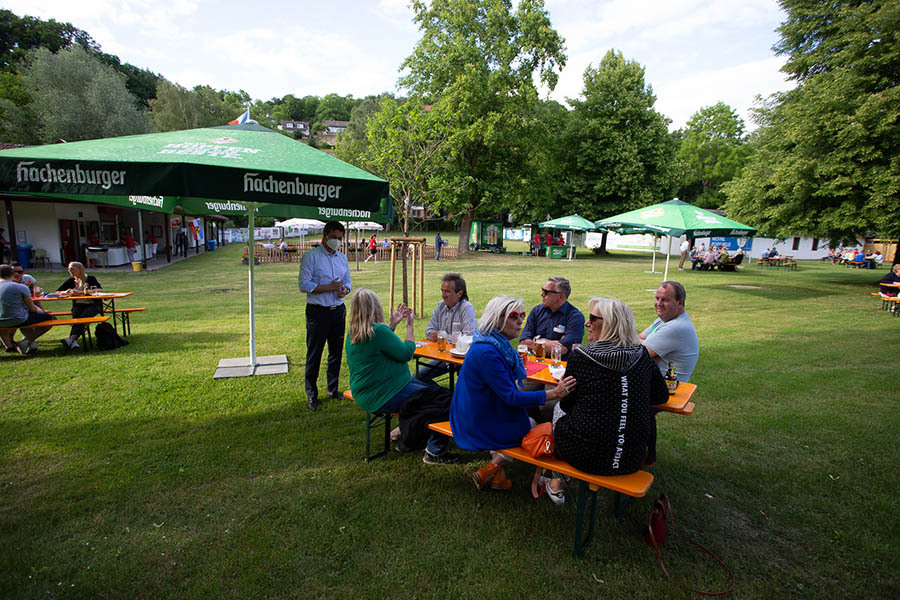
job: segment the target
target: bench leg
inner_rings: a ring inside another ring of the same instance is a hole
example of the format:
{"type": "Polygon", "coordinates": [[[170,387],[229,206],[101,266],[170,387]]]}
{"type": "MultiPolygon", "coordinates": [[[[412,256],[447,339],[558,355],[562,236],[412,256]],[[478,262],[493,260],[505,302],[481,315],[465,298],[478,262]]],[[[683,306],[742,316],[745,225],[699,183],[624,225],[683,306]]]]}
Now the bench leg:
{"type": "Polygon", "coordinates": [[[583,555],[585,549],[590,543],[593,537],[596,519],[596,512],[597,490],[591,490],[587,482],[581,481],[579,487],[576,509],[576,522],[574,542],[574,556],[579,557],[583,555]],[[584,535],[584,515],[587,502],[590,502],[589,521],[586,535],[584,535]]]}
{"type": "Polygon", "coordinates": [[[631,497],[627,495],[616,492],[614,494],[614,514],[617,518],[623,515],[629,503],[630,503],[631,497]]]}
{"type": "Polygon", "coordinates": [[[366,437],[365,462],[386,455],[390,448],[391,414],[375,413],[366,413],[366,437]],[[383,422],[384,426],[384,445],[382,450],[376,454],[371,454],[371,430],[379,426],[383,422]]]}

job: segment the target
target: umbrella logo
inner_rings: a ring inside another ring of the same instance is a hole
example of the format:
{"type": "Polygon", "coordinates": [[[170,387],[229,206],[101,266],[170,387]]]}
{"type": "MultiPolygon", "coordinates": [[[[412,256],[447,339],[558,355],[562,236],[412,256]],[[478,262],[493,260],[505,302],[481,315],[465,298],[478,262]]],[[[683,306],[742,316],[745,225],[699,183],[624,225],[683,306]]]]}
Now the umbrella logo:
{"type": "Polygon", "coordinates": [[[222,137],[218,138],[214,138],[207,140],[212,143],[221,144],[225,144],[238,142],[238,140],[234,138],[230,137],[222,137]]]}
{"type": "Polygon", "coordinates": [[[645,211],[640,213],[640,217],[643,219],[648,219],[658,217],[662,217],[664,214],[664,208],[656,208],[651,210],[645,211]]]}
{"type": "Polygon", "coordinates": [[[699,211],[695,211],[695,217],[699,220],[706,222],[708,224],[719,224],[723,222],[714,215],[708,214],[699,211]]]}

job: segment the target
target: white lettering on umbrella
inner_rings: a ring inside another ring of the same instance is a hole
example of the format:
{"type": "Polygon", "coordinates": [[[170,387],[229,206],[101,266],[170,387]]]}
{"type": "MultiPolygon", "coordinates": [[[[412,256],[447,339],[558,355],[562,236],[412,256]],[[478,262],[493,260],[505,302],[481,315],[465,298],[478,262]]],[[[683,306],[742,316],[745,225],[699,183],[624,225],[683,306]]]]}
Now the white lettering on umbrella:
{"type": "Polygon", "coordinates": [[[98,185],[106,191],[114,185],[124,185],[126,171],[122,171],[95,169],[82,169],[78,163],[74,168],[56,169],[49,163],[41,167],[33,166],[36,161],[18,162],[16,169],[16,177],[17,183],[50,183],[98,185]]]}
{"type": "Polygon", "coordinates": [[[309,197],[324,202],[329,199],[340,199],[340,191],[343,186],[304,182],[297,176],[293,180],[285,179],[277,179],[272,175],[265,177],[260,177],[258,172],[245,172],[243,180],[243,191],[309,197]]]}
{"type": "Polygon", "coordinates": [[[162,208],[164,201],[164,197],[160,196],[129,196],[129,201],[134,205],[140,204],[149,206],[158,207],[162,208]]]}

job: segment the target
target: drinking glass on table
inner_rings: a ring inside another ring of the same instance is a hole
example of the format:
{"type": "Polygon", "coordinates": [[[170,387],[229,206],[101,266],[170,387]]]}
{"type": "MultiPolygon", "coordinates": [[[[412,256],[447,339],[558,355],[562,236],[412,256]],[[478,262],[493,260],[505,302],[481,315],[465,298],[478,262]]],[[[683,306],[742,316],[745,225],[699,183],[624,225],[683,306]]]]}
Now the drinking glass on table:
{"type": "Polygon", "coordinates": [[[93,296],[95,296],[97,293],[97,286],[90,286],[88,291],[88,295],[93,296]]]}
{"type": "Polygon", "coordinates": [[[561,351],[562,347],[561,344],[556,344],[552,346],[550,358],[551,358],[551,364],[555,365],[559,365],[561,361],[562,352],[561,351]]]}
{"type": "Polygon", "coordinates": [[[443,330],[437,331],[437,343],[439,352],[445,352],[447,347],[447,332],[443,330]]]}
{"type": "Polygon", "coordinates": [[[544,361],[545,351],[544,340],[540,338],[536,338],[534,342],[534,352],[537,362],[543,363],[544,361]]]}
{"type": "Polygon", "coordinates": [[[451,323],[451,329],[449,341],[454,344],[456,344],[459,336],[462,332],[461,323],[451,323]]]}
{"type": "Polygon", "coordinates": [[[528,355],[528,349],[527,345],[523,344],[519,344],[517,348],[518,353],[522,359],[523,365],[527,367],[528,355]]]}

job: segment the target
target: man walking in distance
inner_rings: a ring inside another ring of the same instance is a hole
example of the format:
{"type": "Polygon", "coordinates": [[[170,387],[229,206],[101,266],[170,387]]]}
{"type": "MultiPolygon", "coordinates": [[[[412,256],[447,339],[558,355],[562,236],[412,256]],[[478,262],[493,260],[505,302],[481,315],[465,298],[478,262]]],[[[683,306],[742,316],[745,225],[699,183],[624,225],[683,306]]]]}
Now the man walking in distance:
{"type": "MultiPolygon", "coordinates": [[[[686,292],[682,285],[675,281],[666,281],[661,284],[656,292],[654,305],[658,317],[639,336],[651,357],[656,360],[661,373],[665,375],[669,361],[674,365],[678,382],[688,382],[695,367],[699,356],[699,344],[697,334],[691,319],[685,311],[686,292]]],[[[656,424],[655,413],[648,448],[647,465],[650,466],[656,462],[656,424]]]]}
{"type": "Polygon", "coordinates": [[[306,338],[307,352],[305,368],[305,390],[308,408],[314,412],[320,407],[317,384],[322,354],[327,342],[329,352],[326,371],[326,393],[333,398],[340,398],[338,387],[345,331],[345,310],[344,297],[351,292],[350,270],[346,256],[338,250],[344,234],[344,227],[340,222],[332,221],[325,224],[321,245],[303,255],[299,275],[299,290],[307,294],[306,315],[307,327],[306,338]]]}
{"type": "Polygon", "coordinates": [[[683,266],[687,258],[690,250],[690,243],[687,238],[680,245],[681,258],[678,266],[678,270],[683,270],[683,266]]]}

